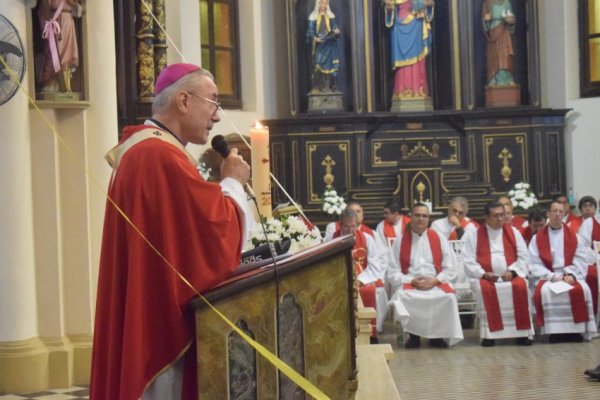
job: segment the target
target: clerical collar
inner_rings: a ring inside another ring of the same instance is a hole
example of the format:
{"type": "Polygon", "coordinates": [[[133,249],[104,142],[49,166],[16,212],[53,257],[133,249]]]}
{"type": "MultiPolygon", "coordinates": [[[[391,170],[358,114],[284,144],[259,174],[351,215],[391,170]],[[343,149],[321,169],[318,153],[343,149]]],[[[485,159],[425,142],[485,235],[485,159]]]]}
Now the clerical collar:
{"type": "Polygon", "coordinates": [[[559,228],[555,228],[550,225],[548,225],[551,230],[554,231],[559,231],[563,228],[562,224],[559,228]]]}
{"type": "Polygon", "coordinates": [[[153,118],[150,118],[146,121],[150,121],[153,124],[172,135],[173,136],[183,145],[185,146],[185,145],[181,140],[181,139],[174,134],[171,130],[162,123],[159,121],[153,118]]]}

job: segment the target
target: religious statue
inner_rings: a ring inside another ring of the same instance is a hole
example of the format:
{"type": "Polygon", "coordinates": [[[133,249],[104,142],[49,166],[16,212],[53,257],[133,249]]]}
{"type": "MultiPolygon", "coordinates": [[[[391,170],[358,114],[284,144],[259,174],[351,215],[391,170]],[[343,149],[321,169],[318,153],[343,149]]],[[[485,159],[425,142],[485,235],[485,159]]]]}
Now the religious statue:
{"type": "Polygon", "coordinates": [[[68,93],[72,92],[71,78],[73,73],[79,65],[79,55],[75,22],[75,18],[80,18],[82,14],[82,6],[79,0],[40,0],[38,7],[38,17],[41,27],[44,46],[44,51],[40,61],[38,78],[42,92],[64,92],[68,93]]]}
{"type": "Polygon", "coordinates": [[[313,74],[312,77],[312,91],[329,92],[335,91],[336,87],[336,78],[339,67],[339,60],[338,56],[340,31],[335,20],[335,16],[331,10],[329,4],[329,0],[316,0],[314,9],[308,18],[309,22],[307,33],[307,41],[312,47],[313,74]]]}
{"type": "Polygon", "coordinates": [[[431,33],[431,24],[434,14],[434,0],[384,0],[385,18],[385,26],[391,29],[391,60],[394,71],[394,85],[392,103],[392,111],[403,111],[407,110],[420,111],[432,108],[427,75],[426,57],[431,51],[432,40],[431,33]]]}
{"type": "Polygon", "coordinates": [[[513,85],[512,67],[513,49],[511,34],[514,30],[515,19],[510,0],[485,0],[482,15],[482,20],[484,32],[487,42],[487,85],[496,86],[513,85]]]}
{"type": "Polygon", "coordinates": [[[520,87],[514,82],[513,73],[513,46],[511,34],[514,32],[515,18],[510,0],[484,0],[482,11],[482,26],[486,41],[486,106],[490,107],[501,106],[515,106],[520,104],[520,87]]]}
{"type": "Polygon", "coordinates": [[[311,46],[312,72],[312,87],[308,95],[308,112],[315,112],[339,111],[343,110],[342,93],[337,90],[336,81],[340,63],[339,57],[340,37],[340,30],[337,24],[335,16],[330,7],[329,0],[315,0],[315,6],[308,18],[307,43],[311,46]]]}

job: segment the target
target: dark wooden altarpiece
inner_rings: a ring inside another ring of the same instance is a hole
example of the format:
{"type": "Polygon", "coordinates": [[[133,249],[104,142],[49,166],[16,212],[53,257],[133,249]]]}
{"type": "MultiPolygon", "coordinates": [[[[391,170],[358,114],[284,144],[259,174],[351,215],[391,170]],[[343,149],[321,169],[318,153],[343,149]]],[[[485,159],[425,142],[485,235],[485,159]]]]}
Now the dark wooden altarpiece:
{"type": "MultiPolygon", "coordinates": [[[[482,0],[436,0],[433,27],[433,49],[427,62],[434,112],[390,113],[393,78],[390,57],[389,33],[383,21],[383,2],[362,0],[329,0],[342,34],[338,89],[343,92],[344,112],[320,113],[307,112],[307,93],[310,88],[310,49],[306,43],[307,18],[314,6],[314,0],[287,0],[286,14],[289,61],[289,117],[264,121],[270,130],[272,170],[315,222],[325,222],[328,218],[321,210],[326,175],[334,177],[333,187],[348,200],[357,200],[364,206],[367,223],[380,221],[384,202],[390,198],[398,199],[406,212],[416,200],[431,201],[434,211],[445,211],[448,199],[460,194],[468,198],[472,215],[481,216],[484,203],[505,193],[517,182],[529,181],[543,203],[566,190],[563,132],[566,111],[540,108],[539,44],[536,0],[511,0],[516,20],[513,37],[514,55],[514,77],[521,89],[521,106],[506,108],[485,108],[486,44],[481,21],[482,0]]],[[[275,190],[274,201],[286,201],[281,192],[275,190]]]]}
{"type": "MultiPolygon", "coordinates": [[[[482,32],[481,11],[483,0],[436,0],[433,27],[433,47],[427,62],[434,111],[403,113],[390,113],[393,79],[391,64],[389,32],[384,23],[383,0],[329,0],[340,30],[340,68],[336,85],[343,94],[343,112],[308,113],[308,94],[311,84],[311,50],[306,39],[308,16],[314,7],[314,0],[285,0],[285,7],[274,7],[276,29],[286,33],[275,38],[288,55],[273,54],[280,68],[287,69],[287,81],[278,93],[283,93],[277,103],[290,105],[277,118],[264,121],[270,130],[272,171],[315,223],[330,220],[321,210],[325,174],[334,176],[333,187],[348,200],[357,200],[365,207],[366,222],[373,223],[381,219],[382,205],[388,198],[396,197],[407,211],[415,200],[430,200],[435,211],[443,211],[449,198],[462,194],[470,200],[472,216],[480,216],[485,203],[503,193],[519,181],[528,181],[543,203],[566,190],[564,143],[563,135],[566,110],[541,108],[537,9],[539,0],[511,0],[516,20],[513,37],[515,81],[520,85],[520,107],[485,109],[486,41],[482,32]]],[[[165,63],[165,40],[140,1],[114,0],[116,25],[119,125],[138,123],[149,116],[154,80],[165,63]]],[[[164,22],[164,0],[146,1],[164,22]]],[[[274,189],[274,203],[286,201],[281,192],[274,189]]]]}

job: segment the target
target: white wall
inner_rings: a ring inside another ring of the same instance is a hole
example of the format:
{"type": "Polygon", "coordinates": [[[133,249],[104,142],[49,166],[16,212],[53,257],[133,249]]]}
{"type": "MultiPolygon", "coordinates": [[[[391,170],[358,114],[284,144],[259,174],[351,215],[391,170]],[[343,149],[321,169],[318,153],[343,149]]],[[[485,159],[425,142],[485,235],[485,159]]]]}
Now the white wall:
{"type": "MultiPolygon", "coordinates": [[[[273,78],[281,64],[274,53],[276,34],[274,19],[274,0],[244,0],[238,2],[239,10],[240,56],[243,106],[241,110],[226,110],[221,115],[221,122],[215,125],[211,135],[219,134],[226,135],[237,131],[248,135],[250,127],[257,121],[276,117],[277,109],[280,104],[276,95],[282,83],[273,78]]],[[[187,62],[200,63],[200,23],[198,2],[194,0],[166,0],[167,31],[174,43],[169,43],[168,63],[181,62],[182,60],[175,47],[179,48],[187,62]]],[[[206,147],[190,144],[187,149],[198,158],[206,147]]]]}
{"type": "Polygon", "coordinates": [[[542,93],[542,105],[546,107],[574,109],[568,114],[565,132],[565,146],[568,187],[572,187],[577,198],[586,195],[600,196],[600,181],[597,177],[598,163],[597,159],[600,146],[600,98],[580,98],[579,83],[579,56],[577,2],[572,0],[539,0],[541,51],[542,93]]]}
{"type": "MultiPolygon", "coordinates": [[[[35,274],[33,234],[31,170],[31,157],[30,148],[31,138],[28,117],[28,98],[19,90],[12,99],[0,106],[0,116],[2,136],[2,146],[0,146],[0,185],[2,196],[0,211],[0,283],[0,342],[22,340],[37,336],[37,314],[35,284],[35,274]]],[[[11,21],[20,34],[23,46],[28,46],[26,10],[20,0],[3,0],[0,4],[0,13],[11,21]]],[[[23,81],[25,90],[29,89],[26,74],[23,81]]]]}

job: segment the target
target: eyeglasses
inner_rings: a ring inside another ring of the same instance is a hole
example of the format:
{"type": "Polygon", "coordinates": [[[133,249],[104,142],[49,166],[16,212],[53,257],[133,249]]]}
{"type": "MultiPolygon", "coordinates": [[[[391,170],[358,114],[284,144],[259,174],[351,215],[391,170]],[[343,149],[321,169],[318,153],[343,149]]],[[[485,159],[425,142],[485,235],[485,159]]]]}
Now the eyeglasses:
{"type": "Polygon", "coordinates": [[[202,96],[200,96],[191,92],[185,92],[193,96],[204,100],[215,105],[215,109],[213,112],[213,116],[221,107],[221,103],[218,101],[213,100],[202,96]]]}

